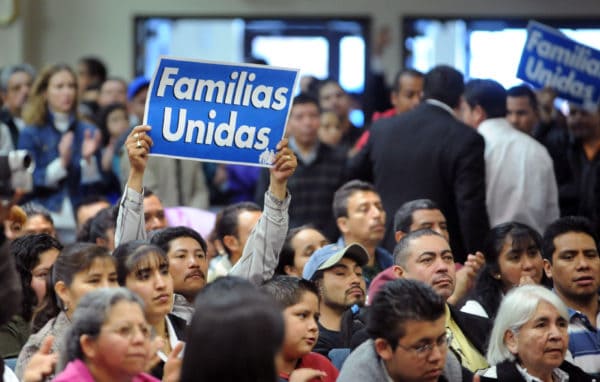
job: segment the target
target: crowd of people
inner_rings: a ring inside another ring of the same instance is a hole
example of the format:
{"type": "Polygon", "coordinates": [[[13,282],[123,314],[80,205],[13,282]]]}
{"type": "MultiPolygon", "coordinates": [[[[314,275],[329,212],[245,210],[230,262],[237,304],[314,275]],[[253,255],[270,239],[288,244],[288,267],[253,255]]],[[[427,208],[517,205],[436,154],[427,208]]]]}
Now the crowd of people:
{"type": "Polygon", "coordinates": [[[254,382],[371,381],[600,381],[600,164],[600,106],[569,104],[561,111],[555,109],[552,89],[536,91],[525,84],[506,89],[493,79],[465,79],[458,70],[441,64],[424,73],[408,68],[398,73],[389,92],[389,109],[378,110],[364,129],[351,124],[352,97],[334,80],[307,78],[292,103],[284,137],[278,144],[273,167],[266,169],[150,156],[152,126],[142,124],[149,80],[141,77],[128,81],[110,76],[101,60],[85,56],[75,69],[65,64],[54,64],[37,72],[28,64],[9,66],[0,71],[0,154],[26,149],[35,163],[32,188],[1,205],[0,344],[5,381],[250,381],[254,382]]]}

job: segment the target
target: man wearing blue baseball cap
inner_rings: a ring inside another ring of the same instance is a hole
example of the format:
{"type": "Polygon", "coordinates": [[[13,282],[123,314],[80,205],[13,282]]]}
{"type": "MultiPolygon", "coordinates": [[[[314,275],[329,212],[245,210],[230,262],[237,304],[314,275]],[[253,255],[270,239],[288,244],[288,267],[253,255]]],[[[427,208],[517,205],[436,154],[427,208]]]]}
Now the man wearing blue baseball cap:
{"type": "Polygon", "coordinates": [[[352,334],[358,330],[364,328],[364,324],[358,319],[359,308],[365,304],[366,286],[362,273],[362,267],[368,263],[368,255],[366,249],[358,244],[354,243],[344,247],[334,244],[327,245],[315,251],[306,264],[303,271],[303,278],[315,282],[319,290],[320,298],[319,339],[313,351],[329,356],[332,349],[349,349],[352,334]],[[341,329],[347,324],[353,327],[347,328],[341,329]],[[345,314],[349,315],[347,320],[343,319],[345,314]],[[341,333],[347,333],[346,337],[341,333]]]}

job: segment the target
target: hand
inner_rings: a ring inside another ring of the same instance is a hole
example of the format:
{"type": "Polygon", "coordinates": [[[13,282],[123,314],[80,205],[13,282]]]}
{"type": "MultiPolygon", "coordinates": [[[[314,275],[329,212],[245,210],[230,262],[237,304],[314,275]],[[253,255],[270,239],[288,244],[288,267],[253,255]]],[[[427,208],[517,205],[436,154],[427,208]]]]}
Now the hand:
{"type": "Polygon", "coordinates": [[[285,199],[287,185],[287,181],[294,172],[298,165],[296,156],[288,146],[288,138],[284,138],[277,144],[277,153],[273,165],[270,170],[270,190],[277,198],[281,200],[285,199]]]}
{"type": "Polygon", "coordinates": [[[148,154],[153,142],[150,136],[146,133],[151,130],[151,127],[147,125],[141,125],[133,128],[126,140],[125,143],[131,168],[128,181],[128,186],[138,192],[142,192],[143,178],[148,159],[148,154]]]}
{"type": "Polygon", "coordinates": [[[63,168],[67,168],[71,158],[72,154],[72,146],[74,138],[74,133],[71,131],[69,131],[62,136],[60,141],[58,147],[59,154],[63,168]]]}
{"type": "Polygon", "coordinates": [[[448,300],[448,303],[455,304],[462,300],[474,286],[476,278],[479,272],[485,264],[485,256],[480,252],[476,252],[476,255],[469,254],[462,268],[456,272],[456,281],[455,290],[448,300]]]}
{"type": "Polygon", "coordinates": [[[288,146],[288,139],[284,138],[277,144],[277,153],[274,161],[271,170],[272,179],[276,181],[281,183],[286,182],[288,178],[292,175],[297,167],[297,159],[294,153],[288,146]]]}
{"type": "Polygon", "coordinates": [[[525,276],[521,276],[518,287],[519,286],[528,285],[535,285],[536,283],[531,276],[527,275],[523,275],[525,276]]]}
{"type": "Polygon", "coordinates": [[[25,370],[22,378],[22,382],[36,382],[43,381],[47,376],[51,375],[54,371],[55,366],[58,360],[58,355],[51,352],[52,345],[55,338],[51,335],[45,338],[39,350],[33,355],[24,369],[25,370]]]}
{"type": "Polygon", "coordinates": [[[172,351],[167,360],[164,367],[163,371],[163,375],[162,382],[179,382],[181,370],[183,359],[179,356],[182,351],[184,347],[184,343],[179,341],[172,351]]]}
{"type": "Polygon", "coordinates": [[[324,371],[307,368],[302,368],[294,370],[289,377],[289,382],[308,382],[315,378],[320,378],[318,379],[324,380],[322,379],[328,375],[324,371]]]}
{"type": "Polygon", "coordinates": [[[158,355],[158,351],[163,348],[164,344],[164,340],[160,337],[156,336],[150,343],[150,348],[146,362],[145,370],[148,371],[152,370],[161,360],[158,355]]]}
{"type": "Polygon", "coordinates": [[[88,129],[84,132],[84,136],[81,149],[81,154],[83,159],[87,161],[93,156],[100,146],[102,137],[100,132],[88,129]]]}
{"type": "Polygon", "coordinates": [[[147,163],[149,150],[153,143],[152,139],[146,133],[151,130],[151,127],[147,125],[141,125],[133,128],[126,140],[125,144],[131,166],[131,170],[143,174],[147,163]],[[139,147],[137,146],[139,141],[139,147]]]}

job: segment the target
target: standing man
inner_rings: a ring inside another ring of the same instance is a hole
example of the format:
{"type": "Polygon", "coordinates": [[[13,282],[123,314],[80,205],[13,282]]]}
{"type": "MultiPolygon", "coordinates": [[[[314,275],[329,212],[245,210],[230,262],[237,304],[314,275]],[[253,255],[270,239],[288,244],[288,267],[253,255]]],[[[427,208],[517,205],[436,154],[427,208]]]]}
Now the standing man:
{"type": "Polygon", "coordinates": [[[463,97],[462,110],[463,121],[478,131],[485,139],[486,193],[486,202],[491,226],[513,221],[528,225],[542,233],[546,227],[559,216],[558,193],[552,160],[547,151],[542,145],[530,136],[514,128],[506,119],[506,90],[496,81],[485,79],[474,79],[467,83],[463,97]]]}
{"type": "Polygon", "coordinates": [[[593,221],[595,232],[599,233],[600,212],[600,104],[592,106],[582,106],[569,102],[569,110],[567,118],[567,123],[569,134],[560,140],[556,139],[553,143],[548,142],[548,150],[554,161],[559,193],[559,201],[561,216],[575,215],[587,217],[593,221]]]}
{"type": "Polygon", "coordinates": [[[581,217],[575,217],[571,216],[558,219],[549,226],[543,237],[542,249],[546,275],[552,279],[554,291],[568,307],[569,315],[569,350],[573,359],[573,363],[581,368],[587,373],[597,378],[600,378],[600,297],[598,293],[600,286],[600,259],[598,251],[598,240],[588,219],[581,217]]]}
{"type": "Polygon", "coordinates": [[[437,66],[424,76],[424,102],[414,109],[398,116],[379,120],[373,125],[368,143],[356,156],[351,159],[349,172],[360,179],[372,181],[383,202],[387,213],[385,247],[390,250],[394,244],[394,235],[392,224],[393,213],[405,202],[421,198],[427,198],[435,201],[446,216],[452,244],[459,262],[463,262],[468,252],[472,253],[481,248],[483,239],[489,228],[489,224],[485,204],[485,180],[484,141],[482,137],[456,118],[455,111],[459,106],[464,87],[462,74],[449,66],[437,66]]]}
{"type": "Polygon", "coordinates": [[[507,111],[506,118],[515,128],[528,135],[533,136],[539,123],[539,115],[537,99],[535,94],[529,86],[522,84],[513,87],[507,90],[506,107],[507,111]]]}

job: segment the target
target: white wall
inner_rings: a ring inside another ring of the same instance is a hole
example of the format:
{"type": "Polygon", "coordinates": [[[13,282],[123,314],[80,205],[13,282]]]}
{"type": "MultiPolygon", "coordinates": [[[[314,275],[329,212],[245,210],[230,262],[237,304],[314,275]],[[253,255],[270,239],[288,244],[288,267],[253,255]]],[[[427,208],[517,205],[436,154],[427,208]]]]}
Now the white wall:
{"type": "Polygon", "coordinates": [[[7,28],[0,28],[0,65],[28,61],[37,66],[60,61],[75,64],[78,58],[87,54],[95,54],[105,59],[112,74],[130,78],[133,73],[133,27],[134,17],[143,15],[254,16],[353,16],[368,17],[372,19],[373,32],[383,25],[391,25],[394,41],[384,57],[385,66],[398,68],[400,53],[400,21],[403,16],[476,16],[575,17],[579,15],[588,18],[600,15],[600,4],[598,0],[428,0],[196,0],[19,0],[21,4],[21,15],[15,23],[7,28]]]}

